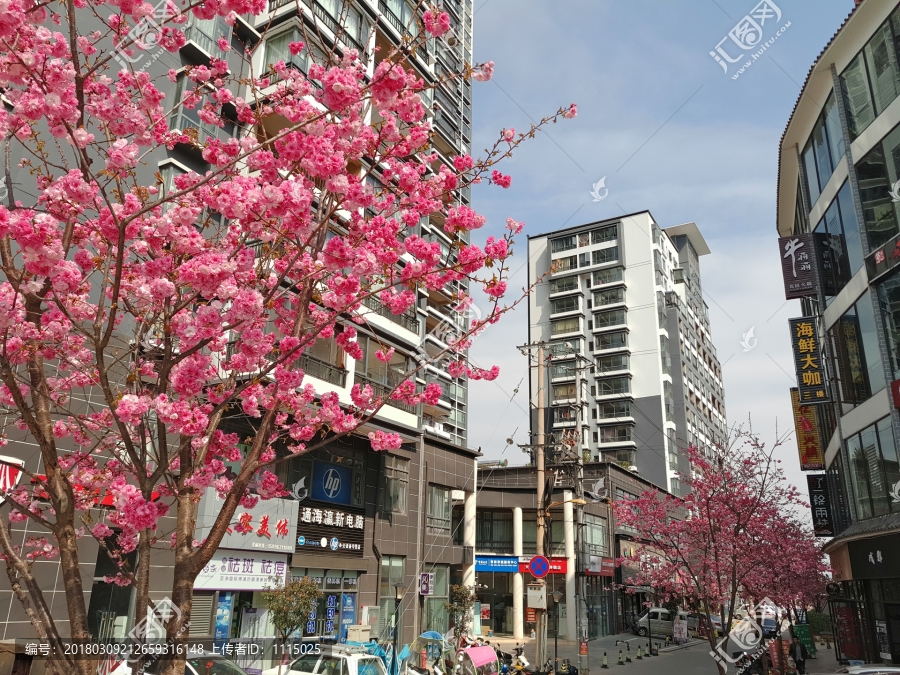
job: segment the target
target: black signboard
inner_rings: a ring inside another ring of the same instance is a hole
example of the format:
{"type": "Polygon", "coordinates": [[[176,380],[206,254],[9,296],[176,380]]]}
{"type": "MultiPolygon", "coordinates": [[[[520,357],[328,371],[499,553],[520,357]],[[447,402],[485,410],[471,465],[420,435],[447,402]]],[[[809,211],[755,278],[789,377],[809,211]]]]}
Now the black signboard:
{"type": "Polygon", "coordinates": [[[847,252],[845,239],[843,235],[833,235],[825,233],[814,233],[814,238],[816,245],[816,256],[818,264],[819,277],[825,297],[834,297],[844,288],[851,278],[849,260],[847,252]]]}
{"type": "Polygon", "coordinates": [[[792,299],[810,296],[816,296],[818,292],[816,269],[816,244],[812,234],[807,233],[793,236],[779,238],[779,251],[782,268],[786,299],[792,299]]]}
{"type": "Polygon", "coordinates": [[[894,269],[896,266],[900,265],[900,234],[898,234],[868,256],[865,261],[867,270],[868,280],[870,284],[878,277],[882,276],[894,269]]]}
{"type": "Polygon", "coordinates": [[[305,506],[301,504],[299,511],[296,544],[296,553],[314,553],[318,554],[363,556],[365,519],[364,515],[314,506],[305,506]]]}
{"type": "Polygon", "coordinates": [[[895,535],[882,536],[852,541],[847,544],[852,571],[854,579],[900,578],[900,538],[895,535]]]}
{"type": "Polygon", "coordinates": [[[808,474],[807,478],[814,531],[817,537],[829,537],[834,536],[834,529],[832,520],[828,486],[828,478],[826,474],[808,474]]]}
{"type": "Polygon", "coordinates": [[[830,402],[826,381],[824,362],[822,358],[821,345],[815,318],[811,317],[789,319],[792,350],[794,357],[800,399],[800,403],[806,405],[822,403],[830,402]]]}

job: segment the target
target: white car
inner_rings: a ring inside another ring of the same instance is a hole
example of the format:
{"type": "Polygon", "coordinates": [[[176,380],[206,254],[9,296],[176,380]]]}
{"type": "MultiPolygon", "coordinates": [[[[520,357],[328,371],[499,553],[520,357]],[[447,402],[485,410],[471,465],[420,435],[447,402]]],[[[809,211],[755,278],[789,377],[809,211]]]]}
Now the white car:
{"type": "MultiPolygon", "coordinates": [[[[190,655],[186,660],[185,675],[248,675],[245,671],[230,660],[219,654],[209,653],[190,655]]],[[[111,675],[132,675],[132,668],[126,661],[117,666],[111,675]]],[[[156,675],[160,664],[158,660],[149,664],[144,671],[144,675],[156,675]]]]}
{"type": "Polygon", "coordinates": [[[836,671],[839,673],[848,673],[852,675],[885,675],[900,674],[900,666],[870,664],[861,666],[852,666],[836,671]]]}
{"type": "Polygon", "coordinates": [[[264,670],[261,675],[387,675],[385,667],[381,659],[368,654],[364,648],[355,647],[322,645],[320,649],[305,654],[285,664],[264,670]]]}

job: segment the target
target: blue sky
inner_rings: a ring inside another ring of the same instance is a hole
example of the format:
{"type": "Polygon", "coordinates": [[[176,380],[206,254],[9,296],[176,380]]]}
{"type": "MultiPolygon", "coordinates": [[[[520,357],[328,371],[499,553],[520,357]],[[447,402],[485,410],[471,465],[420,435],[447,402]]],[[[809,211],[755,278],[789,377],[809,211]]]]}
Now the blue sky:
{"type": "MultiPolygon", "coordinates": [[[[702,279],[718,356],[724,364],[725,403],[730,424],[751,419],[755,430],[769,443],[792,427],[789,388],[794,385],[786,319],[800,315],[799,301],[784,302],[776,244],[775,213],[778,143],[810,66],[854,6],[851,0],[775,0],[783,16],[763,26],[766,40],[789,21],[790,25],[755,63],[735,80],[736,64],[727,73],[708,55],[758,0],[628,0],[475,0],[475,61],[495,61],[494,81],[474,84],[473,154],[490,145],[502,127],[527,128],[530,122],[574,101],[579,105],[578,118],[553,125],[502,167],[514,177],[511,189],[477,185],[473,206],[489,220],[475,241],[500,232],[508,215],[527,222],[524,236],[649,208],[662,228],[695,220],[713,252],[701,260],[702,279]],[[592,183],[605,176],[610,196],[595,204],[588,193],[592,183]],[[752,326],[758,342],[754,350],[745,353],[739,341],[752,326]]],[[[512,392],[525,375],[526,363],[514,346],[528,341],[524,304],[476,340],[469,355],[478,366],[500,365],[501,375],[495,383],[471,383],[469,398],[469,444],[491,458],[503,457],[518,465],[527,459],[517,447],[503,448],[511,435],[520,443],[527,442],[527,378],[515,396],[512,392]]],[[[791,480],[805,488],[792,434],[779,452],[791,480]]],[[[512,261],[513,289],[525,286],[525,236],[521,237],[512,261]]]]}

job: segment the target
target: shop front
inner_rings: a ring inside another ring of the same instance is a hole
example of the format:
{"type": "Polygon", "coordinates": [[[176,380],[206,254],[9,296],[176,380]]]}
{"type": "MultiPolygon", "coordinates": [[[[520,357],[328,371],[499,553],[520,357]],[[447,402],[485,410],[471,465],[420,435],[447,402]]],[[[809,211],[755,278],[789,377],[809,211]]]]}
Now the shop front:
{"type": "Polygon", "coordinates": [[[588,639],[594,639],[615,633],[615,597],[613,586],[615,571],[615,559],[601,556],[589,555],[588,560],[588,565],[585,571],[586,575],[586,599],[588,623],[588,639]]]}

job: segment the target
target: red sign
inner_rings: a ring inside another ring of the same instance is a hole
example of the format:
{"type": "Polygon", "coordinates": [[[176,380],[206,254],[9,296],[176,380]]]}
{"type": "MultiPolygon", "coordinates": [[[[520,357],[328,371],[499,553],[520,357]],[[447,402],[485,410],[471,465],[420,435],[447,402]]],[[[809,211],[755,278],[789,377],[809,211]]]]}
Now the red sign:
{"type": "Polygon", "coordinates": [[[581,641],[579,647],[579,654],[582,656],[588,656],[588,642],[584,641],[581,641]]]}
{"type": "MultiPolygon", "coordinates": [[[[21,475],[21,469],[24,465],[24,461],[17,458],[5,456],[0,456],[0,489],[5,494],[12,490],[19,482],[21,475]]],[[[6,499],[0,495],[0,505],[6,499]]]]}
{"type": "Polygon", "coordinates": [[[585,571],[587,576],[614,577],[615,567],[615,559],[611,558],[595,556],[591,556],[589,564],[585,571]]]}
{"type": "Polygon", "coordinates": [[[892,396],[892,401],[895,408],[900,408],[900,380],[896,380],[891,383],[890,387],[892,396]]]}
{"type": "MultiPolygon", "coordinates": [[[[547,574],[566,574],[568,561],[567,558],[543,558],[547,561],[548,569],[547,574]]],[[[534,560],[541,556],[536,556],[528,561],[519,561],[519,573],[531,573],[534,575],[532,568],[534,560]]]]}
{"type": "Polygon", "coordinates": [[[536,623],[536,608],[526,608],[526,614],[525,619],[526,623],[536,623]]]}

